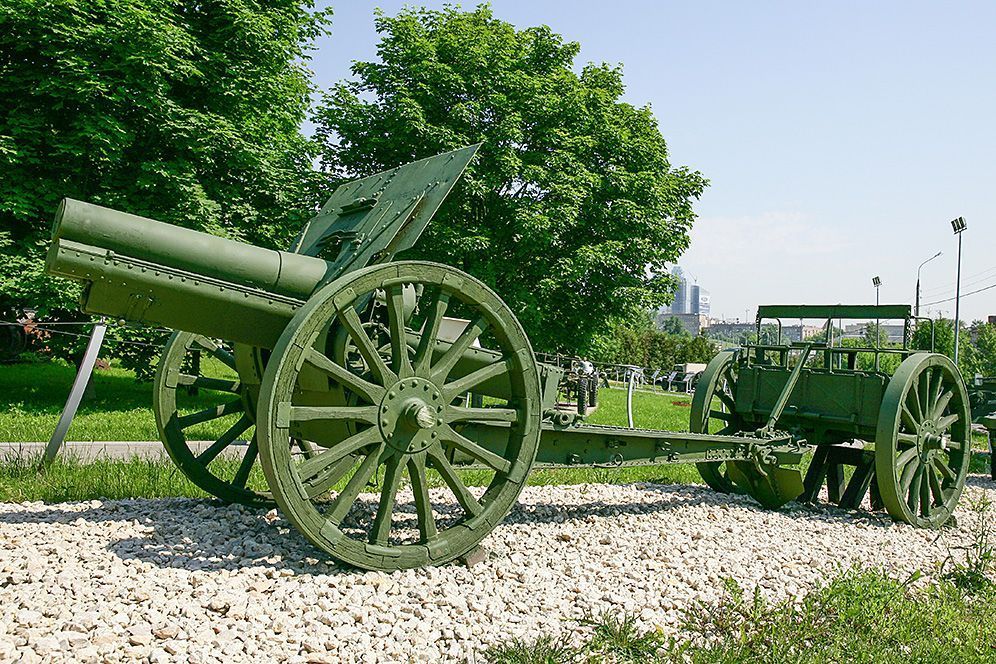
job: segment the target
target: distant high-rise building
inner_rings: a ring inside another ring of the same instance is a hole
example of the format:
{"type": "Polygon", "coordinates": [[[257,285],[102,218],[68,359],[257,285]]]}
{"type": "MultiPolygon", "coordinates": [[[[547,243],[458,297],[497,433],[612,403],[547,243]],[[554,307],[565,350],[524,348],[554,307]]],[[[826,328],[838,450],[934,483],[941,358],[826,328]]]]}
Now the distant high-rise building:
{"type": "Polygon", "coordinates": [[[709,291],[694,284],[691,288],[691,299],[692,313],[703,315],[708,315],[710,312],[710,296],[709,291]]]}
{"type": "Polygon", "coordinates": [[[672,275],[677,279],[678,283],[675,293],[675,296],[670,308],[672,314],[678,315],[691,313],[689,286],[688,281],[685,277],[681,268],[675,265],[672,269],[672,275]]]}

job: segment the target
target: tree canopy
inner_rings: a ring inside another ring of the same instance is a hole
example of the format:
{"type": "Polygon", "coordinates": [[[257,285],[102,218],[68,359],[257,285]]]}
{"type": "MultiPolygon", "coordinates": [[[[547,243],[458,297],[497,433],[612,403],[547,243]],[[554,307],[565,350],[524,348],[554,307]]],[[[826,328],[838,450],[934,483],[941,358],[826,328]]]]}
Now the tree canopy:
{"type": "Polygon", "coordinates": [[[58,309],[76,309],[76,287],[41,274],[48,231],[59,198],[74,197],[197,229],[266,245],[283,244],[312,207],[316,183],[311,145],[298,129],[309,109],[310,75],[305,65],[310,43],[327,26],[329,12],[314,12],[311,0],[218,0],[183,4],[168,0],[8,0],[0,5],[0,160],[0,305],[37,308],[43,315],[58,309]]]}
{"type": "Polygon", "coordinates": [[[479,157],[411,254],[457,266],[487,281],[516,312],[538,350],[585,352],[597,332],[611,321],[638,318],[668,300],[672,285],[663,264],[674,261],[688,245],[688,231],[694,219],[692,204],[708,183],[698,172],[671,165],[665,141],[651,109],[621,102],[624,88],[621,68],[603,64],[587,64],[578,74],[574,65],[580,48],[543,26],[520,30],[494,17],[487,5],[472,11],[405,8],[396,16],[377,15],[376,25],[380,38],[376,61],[354,63],[352,79],[341,82],[325,94],[315,116],[324,169],[342,178],[364,175],[464,145],[483,142],[479,157]]]}

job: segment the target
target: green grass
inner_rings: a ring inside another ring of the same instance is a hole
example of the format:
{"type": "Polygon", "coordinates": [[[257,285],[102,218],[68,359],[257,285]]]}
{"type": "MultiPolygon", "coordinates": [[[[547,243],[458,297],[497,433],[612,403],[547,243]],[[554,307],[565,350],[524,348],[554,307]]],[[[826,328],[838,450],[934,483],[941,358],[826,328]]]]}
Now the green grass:
{"type": "Polygon", "coordinates": [[[691,662],[696,664],[771,663],[821,664],[831,662],[901,663],[996,662],[996,621],[991,620],[996,607],[996,593],[991,584],[972,594],[947,581],[916,588],[874,570],[852,570],[804,596],[801,601],[772,603],[728,580],[723,596],[717,603],[693,605],[686,610],[679,638],[667,637],[659,630],[639,631],[631,615],[608,613],[584,619],[588,637],[575,648],[545,635],[532,642],[514,641],[492,648],[486,655],[488,661],[503,664],[553,664],[563,662],[691,662]]]}
{"type": "Polygon", "coordinates": [[[532,641],[512,640],[489,649],[485,658],[495,664],[550,664],[588,662],[692,664],[777,663],[814,664],[845,662],[912,664],[950,662],[996,662],[996,623],[990,619],[996,608],[996,549],[993,544],[992,503],[985,498],[969,505],[976,517],[972,543],[935,564],[937,582],[913,586],[923,573],[913,569],[905,580],[898,580],[875,568],[853,568],[801,597],[778,602],[767,601],[756,588],[749,592],[731,579],[726,579],[719,601],[694,603],[686,608],[676,636],[666,637],[660,629],[640,630],[632,614],[607,612],[579,620],[587,635],[578,646],[543,634],[532,641]]]}
{"type": "MultiPolygon", "coordinates": [[[[180,474],[168,459],[154,460],[104,461],[89,464],[63,458],[39,478],[34,471],[37,462],[30,460],[0,464],[0,501],[42,500],[48,502],[110,498],[177,496],[206,497],[180,474]]],[[[62,362],[0,366],[0,442],[25,442],[46,441],[54,429],[74,377],[74,368],[62,362]]],[[[92,396],[83,403],[68,434],[68,440],[117,441],[159,440],[152,411],[152,384],[136,382],[130,372],[114,367],[94,372],[92,396]]],[[[536,469],[529,477],[529,485],[650,482],[665,483],[701,483],[697,470],[689,465],[611,468],[536,469]]],[[[638,390],[634,394],[634,423],[637,427],[681,431],[688,430],[690,396],[638,390]]],[[[599,391],[599,406],[587,420],[594,424],[627,425],[625,389],[603,389],[599,391]]],[[[233,420],[233,416],[190,428],[189,433],[192,439],[216,439],[233,420]]],[[[186,397],[182,408],[185,413],[218,403],[217,397],[204,393],[195,397],[186,397]]],[[[483,471],[463,471],[464,481],[470,485],[486,485],[491,475],[483,471]]],[[[233,477],[237,461],[221,457],[211,467],[222,466],[222,476],[233,477]]],[[[249,479],[249,487],[265,489],[265,480],[257,466],[249,479]]],[[[972,463],[972,472],[988,472],[987,459],[975,457],[972,463]]],[[[228,370],[219,365],[210,369],[212,375],[223,376],[228,370]]],[[[429,480],[438,487],[443,484],[434,475],[429,480]]],[[[985,437],[979,437],[976,444],[985,449],[985,437]]]]}
{"type": "MultiPolygon", "coordinates": [[[[47,441],[52,434],[70,391],[75,375],[75,368],[63,362],[49,362],[0,366],[0,442],[32,442],[47,441]]],[[[131,371],[112,367],[94,372],[91,393],[83,402],[68,432],[67,441],[146,441],[159,439],[152,410],[152,383],[137,383],[131,371]]],[[[193,438],[215,439],[226,428],[220,421],[189,429],[193,438]]],[[[192,397],[184,405],[191,409],[209,406],[217,401],[203,393],[198,397],[192,397]]]]}
{"type": "MultiPolygon", "coordinates": [[[[40,476],[36,471],[38,459],[0,462],[0,502],[39,501],[52,502],[139,497],[208,497],[205,493],[189,482],[168,459],[103,460],[84,463],[64,456],[40,476]]],[[[74,368],[63,362],[0,366],[0,442],[46,442],[55,426],[74,377],[74,368]]],[[[92,396],[83,402],[66,439],[80,441],[138,441],[159,440],[151,407],[153,387],[148,383],[137,383],[130,372],[114,367],[94,373],[92,396]]],[[[650,482],[685,483],[701,481],[692,466],[658,466],[615,469],[588,468],[538,469],[529,476],[529,485],[650,482]]],[[[688,430],[688,396],[638,392],[634,396],[635,424],[640,427],[688,430]]],[[[626,425],[626,392],[620,389],[600,390],[600,405],[589,421],[599,424],[626,425]]],[[[233,416],[188,429],[191,439],[215,439],[235,420],[233,416]]],[[[188,412],[218,403],[218,398],[205,392],[196,397],[185,397],[182,410],[188,412]]],[[[220,456],[210,467],[222,477],[233,477],[238,461],[220,456]]],[[[492,475],[486,471],[461,471],[467,485],[488,485],[492,475]]],[[[251,488],[264,489],[267,483],[257,465],[247,483],[251,488]]],[[[431,470],[429,480],[433,486],[445,486],[431,470]]],[[[223,376],[227,370],[219,366],[211,368],[211,375],[223,376]]]]}

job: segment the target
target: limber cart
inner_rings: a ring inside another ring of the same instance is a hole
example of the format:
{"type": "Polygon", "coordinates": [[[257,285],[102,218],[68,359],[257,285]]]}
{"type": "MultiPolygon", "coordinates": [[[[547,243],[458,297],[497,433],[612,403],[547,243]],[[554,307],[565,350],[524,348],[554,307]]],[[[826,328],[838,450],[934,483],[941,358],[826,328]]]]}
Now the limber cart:
{"type": "MultiPolygon", "coordinates": [[[[814,500],[825,481],[832,501],[854,508],[869,487],[893,517],[917,526],[938,526],[948,518],[962,492],[969,461],[968,399],[958,370],[942,355],[901,350],[903,362],[894,375],[856,369],[855,350],[824,344],[752,346],[721,353],[708,365],[694,394],[690,433],[589,425],[578,414],[554,408],[561,369],[536,362],[530,343],[512,311],[491,288],[469,274],[439,263],[394,260],[396,254],[412,247],[478,148],[470,146],[342,185],[286,251],[267,250],[66,198],[56,214],[47,266],[49,273],[85,282],[82,311],[177,329],[159,361],[153,404],[163,443],[180,470],[199,487],[223,500],[255,506],[275,504],[308,540],[344,563],[368,569],[392,570],[444,563],[471,551],[511,510],[531,470],[541,466],[611,466],[695,462],[709,486],[721,491],[743,491],[770,508],[798,498],[814,500]],[[192,440],[202,424],[223,418],[228,428],[205,449],[192,440]],[[219,396],[218,404],[190,411],[179,405],[189,389],[219,396]],[[266,491],[248,482],[258,461],[266,481],[266,491]],[[463,469],[474,469],[486,487],[469,488],[463,469]],[[804,482],[799,467],[805,453],[817,449],[804,482]],[[211,365],[230,368],[228,378],[210,374],[211,365]],[[221,462],[233,450],[242,450],[238,464],[221,462]],[[842,484],[846,465],[856,467],[849,484],[842,484]]],[[[758,317],[855,317],[910,318],[908,307],[763,307],[758,317]]]]}

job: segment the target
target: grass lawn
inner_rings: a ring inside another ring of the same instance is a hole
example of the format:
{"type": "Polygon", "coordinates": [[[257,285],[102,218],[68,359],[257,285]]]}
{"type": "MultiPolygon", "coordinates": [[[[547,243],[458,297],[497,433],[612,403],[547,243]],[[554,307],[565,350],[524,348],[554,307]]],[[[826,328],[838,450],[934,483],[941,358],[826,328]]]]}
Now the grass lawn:
{"type": "Polygon", "coordinates": [[[719,603],[687,607],[682,638],[670,638],[657,631],[638,631],[631,616],[612,614],[597,615],[584,620],[589,636],[579,647],[545,636],[529,642],[513,641],[491,649],[485,657],[494,664],[554,664],[562,662],[643,662],[707,664],[766,663],[822,664],[826,662],[850,662],[894,664],[957,662],[993,662],[996,658],[996,623],[991,619],[996,607],[996,590],[990,581],[970,590],[946,580],[916,589],[874,570],[852,570],[809,593],[798,602],[770,603],[730,583],[719,603]]]}
{"type": "MultiPolygon", "coordinates": [[[[75,368],[63,362],[0,365],[0,442],[44,442],[50,438],[69,393],[75,376],[75,368]]],[[[104,370],[95,370],[92,380],[92,393],[81,405],[67,436],[69,441],[146,441],[159,439],[152,410],[152,383],[137,383],[132,372],[114,367],[104,370]]],[[[216,438],[226,427],[216,421],[213,426],[190,428],[196,437],[216,438]]],[[[203,393],[198,399],[191,399],[190,406],[206,407],[216,401],[203,393]]]]}
{"type": "MultiPolygon", "coordinates": [[[[0,501],[11,502],[34,500],[53,502],[102,498],[207,496],[177,471],[169,459],[155,460],[103,461],[85,463],[63,458],[39,477],[34,460],[0,462],[0,501]]],[[[63,362],[0,366],[0,442],[30,442],[47,441],[56,424],[74,376],[74,369],[63,362]]],[[[151,383],[137,383],[130,372],[114,367],[94,372],[92,397],[82,404],[67,437],[79,441],[137,441],[159,440],[151,407],[151,383]]],[[[613,469],[599,468],[537,469],[529,476],[529,485],[650,482],[662,483],[701,483],[697,470],[691,464],[613,469]]],[[[634,423],[637,427],[681,431],[688,430],[690,396],[646,391],[634,393],[634,423]]],[[[594,424],[626,426],[626,391],[622,389],[599,390],[599,406],[588,420],[594,424]]],[[[235,415],[188,429],[192,438],[214,440],[234,421],[235,415]]],[[[185,410],[198,410],[218,403],[217,397],[203,391],[200,396],[186,398],[185,410]]],[[[220,457],[211,466],[223,476],[233,477],[239,460],[220,457]]],[[[461,471],[466,484],[480,486],[490,482],[490,474],[483,471],[461,471]]],[[[267,486],[258,465],[253,469],[248,485],[261,490],[267,486]]],[[[973,458],[973,472],[988,472],[986,459],[973,458]]],[[[429,481],[442,487],[440,478],[432,476],[429,481]]],[[[976,442],[984,447],[984,437],[976,442]]]]}
{"type": "MultiPolygon", "coordinates": [[[[83,463],[63,458],[39,477],[34,460],[0,462],[0,501],[15,502],[34,500],[53,502],[101,498],[156,497],[206,497],[205,493],[189,482],[168,460],[111,460],[83,463]]],[[[74,377],[74,369],[63,362],[0,366],[0,442],[46,442],[53,431],[74,377]]],[[[83,402],[66,439],[77,441],[138,441],[159,440],[151,407],[152,391],[150,383],[137,383],[130,372],[114,367],[94,373],[92,397],[83,402]]],[[[701,481],[693,466],[659,466],[618,469],[580,468],[537,470],[530,475],[529,483],[535,485],[652,481],[662,483],[685,483],[701,481]]],[[[637,427],[688,430],[689,396],[636,391],[634,398],[634,419],[637,427]]],[[[626,425],[626,393],[622,389],[600,390],[599,407],[588,420],[595,424],[626,425]]],[[[234,416],[188,429],[192,438],[215,439],[232,423],[234,416]]],[[[185,410],[198,410],[219,402],[215,396],[205,393],[185,401],[185,410]]],[[[482,471],[462,471],[466,484],[481,485],[489,483],[490,474],[482,471]]],[[[212,463],[212,468],[229,465],[218,474],[233,477],[238,461],[221,457],[212,463]]],[[[267,484],[257,465],[249,479],[249,486],[263,490],[267,484]]],[[[429,480],[442,486],[440,479],[433,477],[429,480]]]]}

